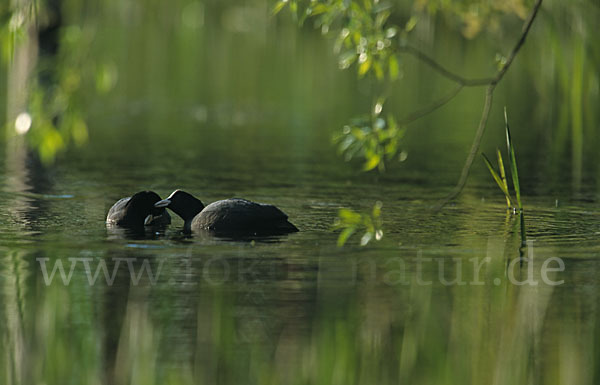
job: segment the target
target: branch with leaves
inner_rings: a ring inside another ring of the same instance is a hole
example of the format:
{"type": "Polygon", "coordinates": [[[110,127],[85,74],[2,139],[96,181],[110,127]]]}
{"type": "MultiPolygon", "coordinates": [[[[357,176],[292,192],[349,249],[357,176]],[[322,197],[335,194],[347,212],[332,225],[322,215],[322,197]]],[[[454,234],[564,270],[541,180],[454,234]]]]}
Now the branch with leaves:
{"type": "MultiPolygon", "coordinates": [[[[471,148],[461,172],[457,186],[437,205],[438,209],[459,195],[466,183],[470,170],[484,134],[491,109],[495,89],[506,73],[524,43],[535,18],[542,4],[542,0],[537,0],[525,22],[520,37],[507,58],[502,60],[500,69],[491,77],[470,79],[450,71],[431,57],[419,50],[405,43],[408,33],[416,26],[416,20],[412,16],[402,29],[389,23],[393,7],[390,3],[374,1],[320,0],[279,0],[274,7],[275,14],[287,6],[300,24],[311,18],[315,19],[315,24],[325,35],[337,30],[334,46],[334,50],[339,56],[339,67],[344,70],[355,64],[360,78],[372,73],[377,81],[392,83],[399,77],[399,54],[411,55],[457,85],[450,93],[433,102],[428,106],[402,119],[395,119],[392,114],[387,114],[386,120],[380,117],[386,98],[380,95],[375,97],[376,102],[371,116],[354,118],[334,140],[347,161],[357,156],[364,158],[363,170],[368,171],[377,168],[382,172],[385,168],[385,162],[394,159],[404,160],[407,154],[400,149],[400,141],[405,131],[405,126],[445,105],[455,98],[464,87],[486,86],[484,106],[471,148]]],[[[521,6],[515,13],[525,15],[525,9],[521,6]]]]}
{"type": "MultiPolygon", "coordinates": [[[[288,6],[295,18],[302,24],[309,18],[313,18],[317,27],[325,34],[330,34],[335,29],[337,33],[334,44],[334,51],[338,54],[340,69],[346,69],[356,63],[358,76],[363,77],[371,73],[380,82],[394,82],[399,76],[399,54],[407,54],[413,56],[446,78],[457,83],[457,87],[444,96],[422,109],[402,119],[395,119],[395,123],[400,126],[405,126],[425,116],[448,103],[456,97],[464,87],[487,86],[482,114],[471,148],[457,185],[438,206],[439,209],[457,196],[463,189],[486,128],[496,85],[501,81],[524,43],[535,18],[542,4],[542,0],[537,0],[525,22],[520,37],[507,58],[503,59],[500,68],[494,76],[483,78],[468,78],[450,71],[434,59],[416,48],[405,43],[408,34],[415,26],[417,22],[412,16],[401,29],[389,22],[393,7],[390,3],[375,1],[319,0],[279,0],[274,7],[274,14],[288,6]]],[[[366,125],[361,123],[362,131],[373,134],[358,135],[353,124],[346,126],[341,134],[336,138],[341,152],[347,161],[358,155],[365,159],[363,170],[367,171],[377,168],[381,171],[385,169],[385,161],[395,158],[396,152],[390,152],[387,143],[391,139],[385,132],[379,133],[386,125],[371,123],[369,129],[365,129],[366,125]],[[364,140],[365,144],[357,145],[364,140]]],[[[386,99],[382,96],[376,96],[377,104],[383,106],[386,99]]],[[[515,13],[525,15],[525,9],[519,6],[515,13]]],[[[399,142],[395,141],[394,148],[399,151],[399,142]]],[[[403,129],[398,131],[399,135],[405,133],[403,129]]]]}

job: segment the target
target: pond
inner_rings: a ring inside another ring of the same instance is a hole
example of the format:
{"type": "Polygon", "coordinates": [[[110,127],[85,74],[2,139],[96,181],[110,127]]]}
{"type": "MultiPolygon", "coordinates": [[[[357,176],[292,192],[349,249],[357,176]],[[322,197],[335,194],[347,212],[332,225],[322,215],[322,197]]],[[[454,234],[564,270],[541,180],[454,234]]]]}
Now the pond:
{"type": "MultiPolygon", "coordinates": [[[[532,43],[499,89],[483,150],[489,153],[504,146],[502,108],[506,104],[511,117],[522,180],[527,242],[522,248],[517,217],[507,213],[503,196],[479,159],[460,198],[439,211],[431,209],[456,183],[481,111],[483,89],[468,89],[452,104],[410,126],[404,143],[408,156],[405,162],[390,164],[386,172],[360,173],[360,163],[343,162],[330,138],[358,111],[368,112],[369,92],[352,71],[340,72],[328,41],[310,30],[298,31],[290,22],[253,32],[226,29],[240,9],[214,6],[203,9],[206,26],[170,31],[154,26],[154,16],[132,9],[132,25],[110,7],[94,16],[96,39],[90,52],[108,62],[119,76],[112,90],[103,95],[90,91],[83,105],[91,137],[85,146],[71,148],[51,166],[43,166],[14,141],[2,141],[0,171],[0,360],[0,375],[7,384],[266,384],[387,384],[496,383],[591,384],[598,381],[600,278],[600,215],[597,155],[586,150],[595,144],[600,120],[595,113],[587,114],[582,172],[577,173],[568,146],[556,144],[562,130],[544,130],[563,101],[554,100],[542,109],[535,75],[528,75],[537,51],[532,43]],[[284,211],[301,232],[244,241],[184,234],[178,217],[164,230],[135,237],[105,227],[106,212],[116,200],[142,190],[153,190],[165,197],[178,187],[193,194],[206,203],[235,196],[274,204],[284,211]],[[384,238],[361,248],[358,234],[340,249],[332,225],[340,208],[367,211],[381,201],[384,238]]],[[[408,113],[451,85],[443,79],[429,79],[430,69],[407,60],[404,77],[391,99],[400,114],[408,113]]],[[[438,37],[460,50],[464,57],[448,56],[451,65],[475,71],[486,69],[493,50],[478,39],[472,51],[461,48],[461,37],[438,37]]],[[[437,53],[448,55],[445,43],[437,53]]]]}

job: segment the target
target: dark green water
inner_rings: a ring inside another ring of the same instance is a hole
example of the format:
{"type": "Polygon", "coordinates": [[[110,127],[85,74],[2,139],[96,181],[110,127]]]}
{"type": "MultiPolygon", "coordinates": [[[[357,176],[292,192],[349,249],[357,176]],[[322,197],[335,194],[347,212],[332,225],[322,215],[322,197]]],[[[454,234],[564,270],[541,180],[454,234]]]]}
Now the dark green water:
{"type": "MultiPolygon", "coordinates": [[[[0,171],[0,383],[15,384],[441,384],[472,383],[517,384],[597,384],[600,337],[600,216],[597,144],[599,119],[593,109],[584,109],[582,157],[573,156],[570,118],[559,119],[566,96],[549,97],[539,85],[549,87],[537,61],[551,17],[543,21],[497,93],[484,146],[487,153],[504,147],[502,105],[510,110],[523,187],[528,246],[520,250],[517,218],[506,214],[503,198],[481,161],[477,161],[466,190],[455,203],[436,213],[430,208],[454,185],[481,112],[483,89],[467,90],[452,104],[410,127],[405,146],[409,155],[405,163],[391,165],[385,174],[358,172],[359,164],[345,163],[336,155],[330,136],[358,111],[368,111],[369,91],[351,72],[339,72],[326,40],[309,30],[298,33],[288,22],[243,32],[228,29],[228,22],[240,9],[214,5],[206,7],[204,27],[172,29],[161,12],[104,8],[91,19],[97,29],[91,56],[112,63],[119,76],[114,89],[101,96],[90,91],[84,105],[91,136],[87,146],[69,149],[52,167],[41,167],[9,140],[2,141],[0,171]],[[177,187],[192,193],[205,203],[234,196],[278,205],[301,232],[246,242],[181,234],[182,221],[177,217],[166,231],[133,238],[104,226],[106,212],[117,199],[148,188],[166,196],[177,187]],[[369,210],[377,200],[383,203],[384,239],[362,248],[356,235],[344,248],[336,248],[337,234],[330,230],[339,209],[369,210]]],[[[449,86],[443,79],[431,78],[431,72],[407,60],[404,77],[391,101],[401,116],[449,86]]],[[[440,32],[438,51],[456,69],[486,73],[493,70],[493,50],[483,39],[468,43],[440,32]],[[448,46],[456,47],[461,55],[449,55],[448,46]]],[[[598,75],[592,59],[586,71],[591,98],[598,99],[598,75]]]]}

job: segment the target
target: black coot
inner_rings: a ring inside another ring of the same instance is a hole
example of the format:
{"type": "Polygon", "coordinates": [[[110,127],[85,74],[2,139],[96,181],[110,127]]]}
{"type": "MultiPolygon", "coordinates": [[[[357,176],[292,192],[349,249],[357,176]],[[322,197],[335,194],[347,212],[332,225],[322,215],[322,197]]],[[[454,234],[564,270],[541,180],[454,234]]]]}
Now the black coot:
{"type": "Polygon", "coordinates": [[[257,203],[237,198],[222,200],[214,202],[205,207],[202,202],[190,194],[180,190],[175,190],[169,197],[156,203],[155,207],[162,208],[167,207],[177,214],[185,221],[184,230],[188,232],[192,230],[202,230],[225,236],[264,235],[275,235],[300,231],[288,220],[287,215],[273,205],[257,203]]]}
{"type": "Polygon", "coordinates": [[[115,225],[125,227],[137,227],[141,228],[145,225],[165,225],[171,222],[170,216],[164,208],[160,207],[155,207],[155,203],[161,200],[160,196],[152,191],[143,191],[137,193],[130,197],[123,198],[116,202],[110,209],[107,215],[106,221],[107,225],[115,225]]]}

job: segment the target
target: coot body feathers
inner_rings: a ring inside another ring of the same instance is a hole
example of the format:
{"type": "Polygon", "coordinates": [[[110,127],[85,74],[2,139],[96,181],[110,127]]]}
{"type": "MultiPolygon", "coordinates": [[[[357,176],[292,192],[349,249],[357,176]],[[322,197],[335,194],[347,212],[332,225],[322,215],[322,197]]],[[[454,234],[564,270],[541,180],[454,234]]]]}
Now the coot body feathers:
{"type": "Polygon", "coordinates": [[[288,221],[288,216],[275,206],[268,204],[258,203],[239,198],[235,198],[217,201],[210,204],[205,207],[202,202],[190,194],[180,190],[176,190],[166,199],[155,204],[158,207],[168,207],[185,221],[184,230],[189,231],[209,231],[218,235],[228,236],[261,235],[276,235],[299,231],[296,227],[288,221]]]}

